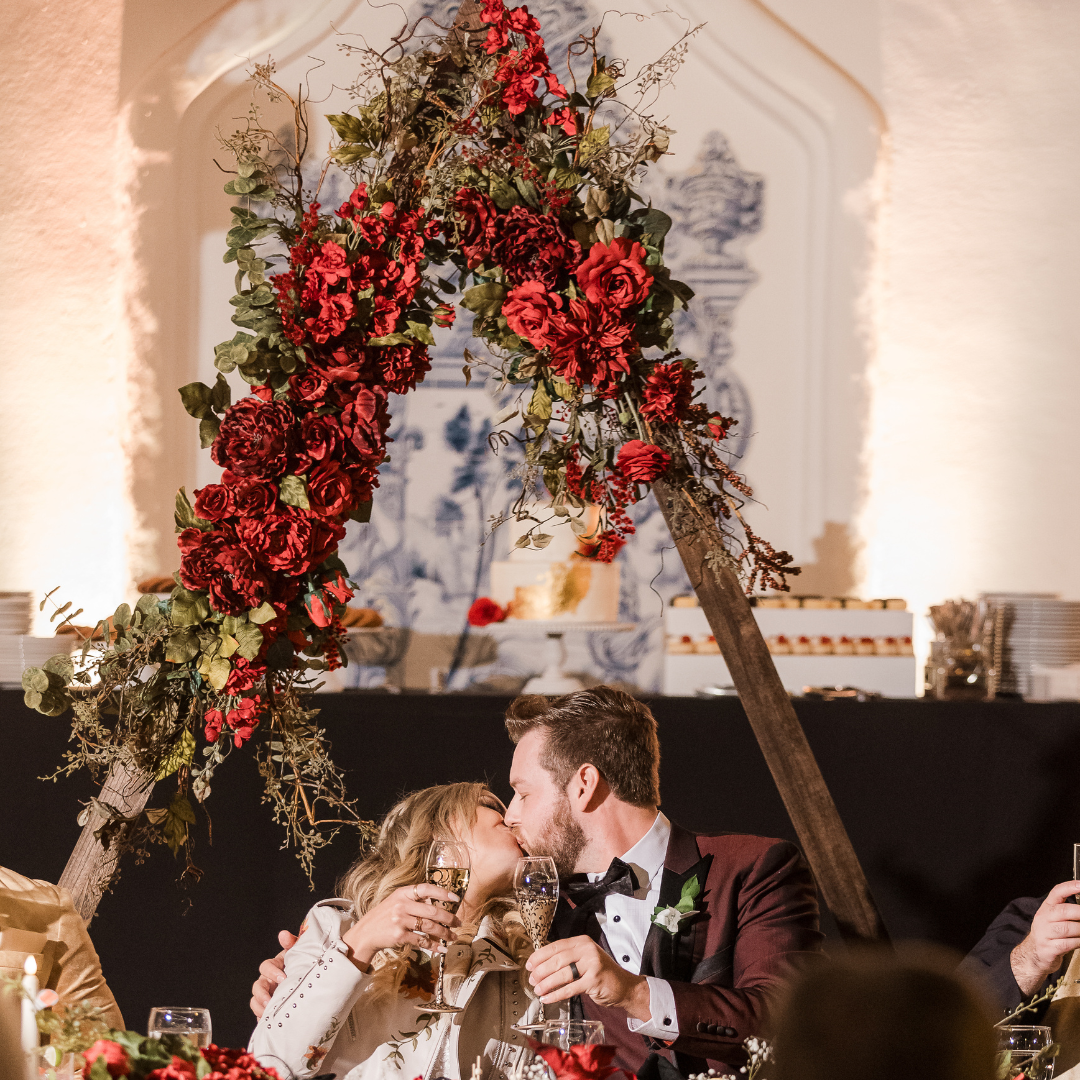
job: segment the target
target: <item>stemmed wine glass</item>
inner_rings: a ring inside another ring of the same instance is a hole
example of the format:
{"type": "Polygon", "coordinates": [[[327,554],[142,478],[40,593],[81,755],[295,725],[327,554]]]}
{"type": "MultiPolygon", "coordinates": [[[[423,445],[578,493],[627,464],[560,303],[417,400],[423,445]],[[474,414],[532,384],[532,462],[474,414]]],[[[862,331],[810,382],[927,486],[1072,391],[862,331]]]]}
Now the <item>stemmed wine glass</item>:
{"type": "MultiPolygon", "coordinates": [[[[513,882],[514,891],[523,923],[536,951],[545,944],[557,906],[559,894],[559,882],[554,860],[549,857],[524,857],[518,861],[513,882]]],[[[539,1002],[538,1020],[531,1024],[518,1024],[513,1026],[515,1030],[526,1032],[544,1028],[545,1022],[543,1002],[539,1002]]]]}
{"type": "MultiPolygon", "coordinates": [[[[467,845],[458,841],[436,840],[430,846],[426,862],[426,875],[428,883],[438,886],[459,896],[458,902],[431,900],[436,904],[455,914],[467,889],[470,875],[470,857],[467,845]]],[[[435,1002],[416,1006],[423,1011],[433,1013],[454,1013],[462,1011],[459,1007],[444,1002],[444,980],[445,952],[439,954],[435,1002]]]]}

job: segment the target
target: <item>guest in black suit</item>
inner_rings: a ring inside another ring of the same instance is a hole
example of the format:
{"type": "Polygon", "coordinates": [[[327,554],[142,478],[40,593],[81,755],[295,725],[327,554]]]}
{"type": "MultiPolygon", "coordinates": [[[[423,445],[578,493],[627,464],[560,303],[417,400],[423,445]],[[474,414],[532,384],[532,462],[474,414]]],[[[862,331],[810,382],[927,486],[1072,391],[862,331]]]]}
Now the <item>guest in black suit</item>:
{"type": "Polygon", "coordinates": [[[1041,898],[1023,897],[1011,902],[992,923],[982,938],[960,964],[960,968],[980,983],[1004,1011],[1012,1011],[1025,999],[1037,993],[1058,976],[1069,953],[1080,947],[1080,905],[1067,902],[1071,897],[1080,894],[1080,881],[1062,882],[1041,898]]]}

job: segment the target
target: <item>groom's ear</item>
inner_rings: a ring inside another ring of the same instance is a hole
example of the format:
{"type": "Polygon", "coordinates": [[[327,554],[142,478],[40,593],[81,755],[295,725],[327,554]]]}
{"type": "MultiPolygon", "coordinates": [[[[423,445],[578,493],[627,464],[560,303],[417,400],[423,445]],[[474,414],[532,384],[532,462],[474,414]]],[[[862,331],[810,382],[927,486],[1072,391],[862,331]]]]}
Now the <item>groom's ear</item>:
{"type": "Polygon", "coordinates": [[[598,769],[589,762],[580,766],[571,777],[567,790],[567,795],[572,807],[581,814],[595,809],[607,794],[609,789],[598,769]]]}

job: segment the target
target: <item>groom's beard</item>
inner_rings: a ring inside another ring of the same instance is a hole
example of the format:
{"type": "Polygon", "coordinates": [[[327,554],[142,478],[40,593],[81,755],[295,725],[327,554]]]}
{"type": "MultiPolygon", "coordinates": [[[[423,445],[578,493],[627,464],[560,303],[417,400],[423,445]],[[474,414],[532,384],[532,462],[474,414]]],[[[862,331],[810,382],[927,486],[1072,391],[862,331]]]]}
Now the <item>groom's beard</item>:
{"type": "Polygon", "coordinates": [[[564,880],[574,873],[580,856],[586,845],[587,841],[584,831],[571,813],[568,799],[564,797],[544,831],[529,848],[530,855],[551,857],[555,863],[559,878],[564,880]]]}

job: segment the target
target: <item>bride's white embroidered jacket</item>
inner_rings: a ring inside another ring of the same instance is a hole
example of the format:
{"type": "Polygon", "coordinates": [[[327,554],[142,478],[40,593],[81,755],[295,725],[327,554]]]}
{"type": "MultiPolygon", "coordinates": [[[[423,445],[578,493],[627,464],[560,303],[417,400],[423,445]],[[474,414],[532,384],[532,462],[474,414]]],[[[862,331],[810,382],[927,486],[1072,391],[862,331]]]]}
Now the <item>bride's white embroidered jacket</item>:
{"type": "Polygon", "coordinates": [[[525,991],[520,968],[502,946],[488,919],[482,921],[473,942],[450,945],[445,970],[462,976],[452,1002],[465,1010],[438,1018],[417,1007],[432,999],[433,985],[426,965],[409,968],[398,995],[370,998],[372,976],[362,972],[351,962],[341,936],[356,921],[350,903],[341,899],[321,901],[310,910],[296,943],[285,955],[285,974],[251,1037],[249,1049],[264,1066],[276,1068],[281,1075],[305,1078],[330,1073],[353,1080],[412,1080],[417,1077],[463,1080],[480,1056],[483,1080],[503,1080],[527,1050],[525,1037],[510,1029],[514,1023],[536,1019],[539,1003],[525,991]]]}

